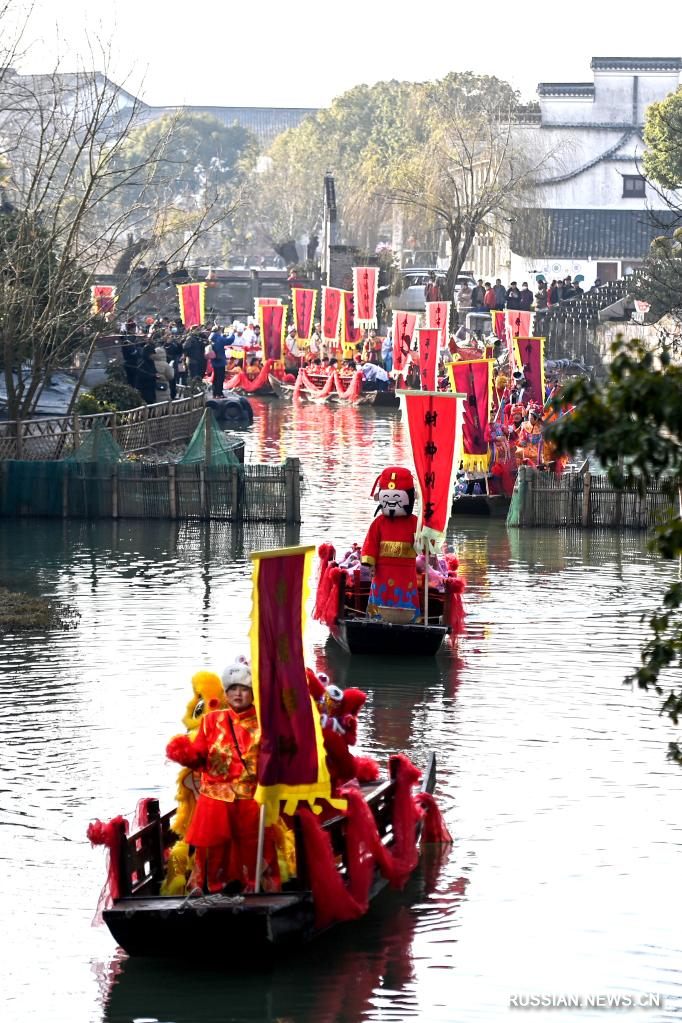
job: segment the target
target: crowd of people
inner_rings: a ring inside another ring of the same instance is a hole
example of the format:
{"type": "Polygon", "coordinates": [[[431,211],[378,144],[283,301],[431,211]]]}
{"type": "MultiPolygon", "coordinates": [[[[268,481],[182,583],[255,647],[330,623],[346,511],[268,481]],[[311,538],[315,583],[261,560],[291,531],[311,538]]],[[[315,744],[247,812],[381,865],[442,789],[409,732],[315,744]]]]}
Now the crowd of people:
{"type": "MultiPolygon", "coordinates": [[[[506,287],[498,277],[494,284],[481,278],[474,287],[464,284],[456,294],[458,313],[465,315],[470,312],[487,313],[495,311],[510,310],[543,312],[554,306],[581,297],[584,293],[582,283],[584,279],[582,275],[568,276],[563,279],[554,279],[548,283],[544,276],[538,275],[535,282],[536,290],[531,290],[527,281],[523,281],[520,288],[515,280],[506,287]]],[[[594,288],[600,287],[601,281],[595,280],[594,288]]]]}

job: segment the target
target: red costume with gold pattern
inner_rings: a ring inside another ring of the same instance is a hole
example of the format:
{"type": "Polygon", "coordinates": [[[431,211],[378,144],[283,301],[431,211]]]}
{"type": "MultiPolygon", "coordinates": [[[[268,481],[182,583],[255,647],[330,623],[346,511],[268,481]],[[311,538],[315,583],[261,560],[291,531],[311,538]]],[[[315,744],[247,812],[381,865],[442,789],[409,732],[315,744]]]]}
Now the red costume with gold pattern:
{"type": "MultiPolygon", "coordinates": [[[[192,879],[193,884],[207,887],[209,891],[220,891],[228,882],[239,881],[252,888],[255,877],[259,807],[253,798],[257,783],[256,770],[260,739],[260,730],[255,709],[253,705],[241,713],[230,708],[205,715],[193,741],[187,736],[178,736],[169,743],[166,751],[169,758],[193,769],[201,770],[200,793],[185,839],[191,845],[196,846],[195,870],[192,879]]],[[[277,861],[271,836],[266,828],[265,860],[274,870],[277,861]]]]}
{"type": "Polygon", "coordinates": [[[417,584],[415,537],[417,518],[412,512],[414,501],[414,481],[410,471],[402,467],[391,466],[384,470],[376,482],[372,494],[377,490],[381,513],[374,518],[366,536],[361,553],[362,563],[371,566],[374,571],[367,610],[371,614],[386,616],[397,609],[416,620],[420,612],[420,605],[417,584]]]}

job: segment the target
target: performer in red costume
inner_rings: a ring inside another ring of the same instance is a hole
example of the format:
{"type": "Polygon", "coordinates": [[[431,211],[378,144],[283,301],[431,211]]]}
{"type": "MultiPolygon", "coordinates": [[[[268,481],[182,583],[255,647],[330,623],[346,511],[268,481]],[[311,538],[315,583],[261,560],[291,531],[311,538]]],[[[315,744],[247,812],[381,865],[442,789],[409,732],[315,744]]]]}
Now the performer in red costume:
{"type": "Polygon", "coordinates": [[[391,466],[384,470],[375,482],[372,492],[376,496],[381,514],[377,514],[368,531],[362,549],[362,563],[371,566],[373,577],[367,610],[368,614],[378,616],[394,622],[415,622],[420,614],[414,542],[417,520],[413,512],[415,494],[413,477],[409,470],[403,467],[391,466]]]}
{"type": "MultiPolygon", "coordinates": [[[[226,692],[228,708],[205,714],[193,741],[186,735],[178,735],[169,742],[166,752],[170,759],[201,773],[200,794],[184,840],[196,848],[195,867],[189,884],[215,893],[234,883],[250,889],[254,888],[259,814],[259,807],[253,798],[257,784],[256,771],[260,739],[260,730],[254,706],[250,672],[244,672],[236,684],[229,680],[226,692]]],[[[265,861],[271,876],[264,888],[277,887],[277,859],[270,829],[265,830],[265,861]]]]}
{"type": "Polygon", "coordinates": [[[305,668],[309,690],[319,710],[329,772],[335,790],[353,778],[361,782],[376,781],[379,775],[378,765],[372,757],[351,755],[349,747],[357,744],[357,717],[367,698],[366,693],[356,688],[341,689],[331,683],[324,673],[317,675],[309,668],[305,668]]]}

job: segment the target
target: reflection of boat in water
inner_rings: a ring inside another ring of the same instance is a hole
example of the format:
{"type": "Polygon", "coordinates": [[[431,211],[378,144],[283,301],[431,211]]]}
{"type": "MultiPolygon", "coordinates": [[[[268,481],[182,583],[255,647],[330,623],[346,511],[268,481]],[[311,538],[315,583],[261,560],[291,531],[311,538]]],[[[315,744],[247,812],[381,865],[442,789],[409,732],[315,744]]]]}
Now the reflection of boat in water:
{"type": "MultiPolygon", "coordinates": [[[[383,987],[397,993],[407,990],[414,978],[413,939],[421,917],[414,906],[427,903],[441,881],[446,847],[430,845],[423,853],[420,865],[403,892],[377,898],[371,913],[350,928],[337,928],[317,941],[313,984],[309,956],[288,954],[264,973],[262,961],[246,964],[236,973],[227,974],[220,963],[186,963],[181,971],[170,966],[167,961],[118,957],[101,969],[104,994],[103,1021],[110,1023],[140,1019],[173,1020],[177,1023],[191,1023],[220,1015],[220,1007],[239,1005],[239,1018],[246,1023],[281,1023],[285,1020],[302,1019],[320,1021],[363,1019],[375,1003],[377,992],[383,987]]],[[[222,941],[215,953],[222,959],[231,958],[232,950],[222,941]]],[[[455,912],[462,896],[455,892],[451,903],[455,912]]],[[[425,911],[428,918],[434,911],[429,907],[425,911]]]]}
{"type": "MultiPolygon", "coordinates": [[[[128,838],[123,820],[112,822],[117,829],[119,898],[102,915],[114,938],[130,955],[205,959],[215,949],[228,970],[236,961],[269,954],[273,949],[291,947],[310,941],[329,928],[319,926],[313,892],[312,867],[298,812],[291,819],[296,839],[296,875],[279,891],[230,895],[223,892],[196,896],[160,896],[168,853],[178,838],[169,825],[176,809],[160,816],[157,803],[151,800],[147,824],[128,838]]],[[[389,852],[406,841],[413,849],[421,836],[422,818],[415,820],[414,834],[401,836],[395,823],[404,812],[404,800],[413,798],[400,773],[407,769],[399,758],[392,761],[392,776],[387,780],[362,786],[362,797],[373,818],[381,846],[389,852]]],[[[345,880],[349,858],[358,854],[351,848],[346,815],[336,814],[320,825],[337,857],[336,870],[345,880]]],[[[422,781],[422,793],[432,794],[435,784],[435,757],[432,753],[422,781]]],[[[390,883],[376,865],[369,891],[370,902],[390,883]]]]}

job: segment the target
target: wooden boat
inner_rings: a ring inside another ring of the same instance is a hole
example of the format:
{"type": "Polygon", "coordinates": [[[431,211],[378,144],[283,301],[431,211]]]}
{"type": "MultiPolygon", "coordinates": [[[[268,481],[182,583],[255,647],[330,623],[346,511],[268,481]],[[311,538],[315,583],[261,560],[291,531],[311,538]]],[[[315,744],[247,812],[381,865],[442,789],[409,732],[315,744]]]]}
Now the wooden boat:
{"type": "MultiPolygon", "coordinates": [[[[297,875],[282,892],[230,896],[225,893],[192,897],[162,897],[159,893],[164,876],[166,854],[176,840],[170,824],[175,810],[160,816],[157,802],[152,801],[149,824],[127,838],[121,825],[120,868],[122,894],[110,909],[104,911],[103,918],[115,940],[130,956],[145,956],[207,959],[213,951],[227,967],[239,959],[254,962],[254,956],[263,956],[308,942],[324,932],[316,927],[313,896],[308,883],[304,846],[298,818],[294,815],[293,822],[296,841],[297,875]]],[[[363,796],[373,815],[382,842],[389,850],[393,844],[392,811],[396,785],[394,777],[362,788],[363,796]]],[[[339,872],[345,876],[345,817],[338,814],[321,825],[328,833],[339,863],[339,872]]],[[[423,776],[421,792],[433,793],[436,777],[435,754],[431,753],[423,776]]],[[[376,870],[369,895],[371,902],[385,886],[387,882],[376,870]]],[[[415,838],[419,839],[421,826],[419,822],[415,838]]]]}
{"type": "Polygon", "coordinates": [[[348,588],[344,580],[341,585],[338,615],[330,630],[332,637],[347,653],[354,655],[428,657],[437,654],[450,630],[445,617],[446,594],[430,590],[428,624],[414,624],[394,623],[369,617],[366,612],[371,582],[357,580],[348,588]]]}

